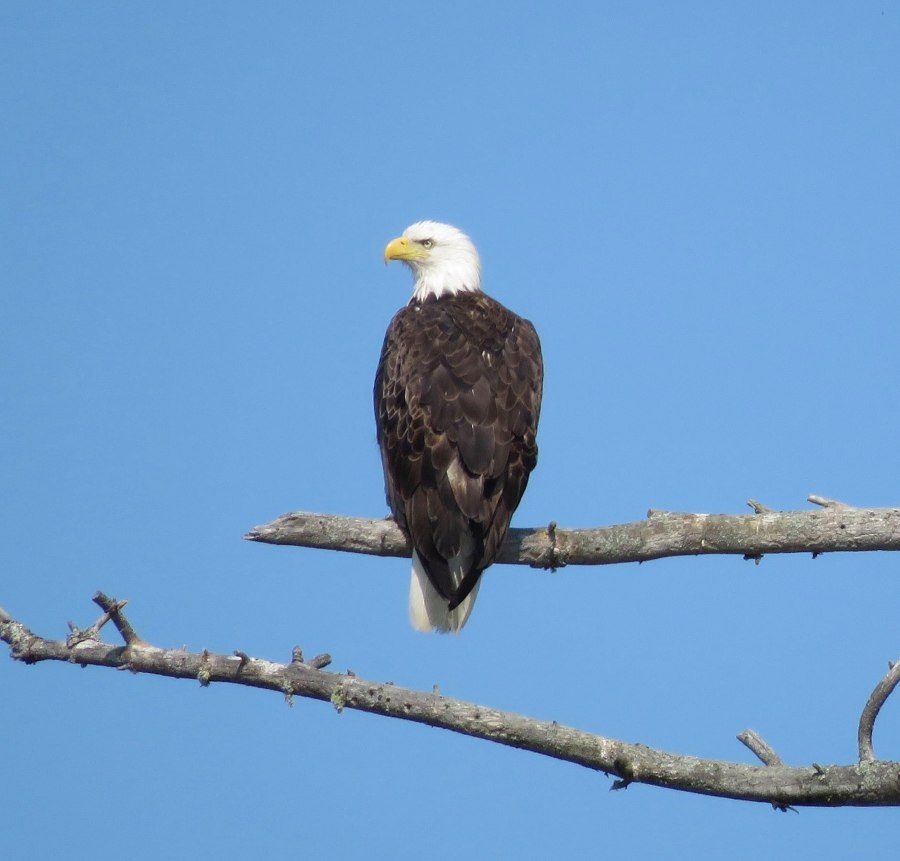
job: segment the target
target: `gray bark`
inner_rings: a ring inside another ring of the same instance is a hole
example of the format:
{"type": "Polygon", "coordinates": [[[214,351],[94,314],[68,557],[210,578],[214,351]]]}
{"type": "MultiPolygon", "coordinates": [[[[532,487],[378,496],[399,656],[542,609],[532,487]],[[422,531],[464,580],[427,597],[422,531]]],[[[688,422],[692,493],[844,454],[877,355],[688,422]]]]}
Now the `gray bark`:
{"type": "Polygon", "coordinates": [[[323,655],[306,664],[297,648],[291,662],[284,664],[253,658],[242,652],[228,655],[154,647],[137,636],[121,612],[123,605],[98,594],[94,599],[106,610],[99,621],[84,631],[74,629],[67,641],[40,638],[0,609],[0,638],[10,645],[12,657],[27,664],[55,660],[82,666],[92,665],[198,681],[204,686],[219,681],[276,691],[290,699],[297,696],[331,702],[338,712],[348,708],[425,724],[567,761],[618,777],[612,788],[621,789],[635,782],[732,799],[767,802],[780,809],[796,806],[880,806],[900,804],[900,762],[864,761],[853,765],[782,766],[773,751],[769,756],[775,764],[762,766],[703,759],[662,751],[581,731],[552,721],[531,718],[448,697],[436,692],[422,692],[319,669],[328,659],[323,655]],[[99,628],[111,618],[126,641],[122,647],[98,641],[99,628]]]}
{"type": "MultiPolygon", "coordinates": [[[[0,639],[8,643],[14,659],[30,664],[50,660],[198,680],[204,685],[223,681],[331,702],[340,711],[347,708],[418,722],[560,759],[617,776],[612,789],[642,783],[709,795],[770,803],[780,809],[801,805],[834,806],[900,805],[900,763],[876,760],[872,744],[873,727],[881,707],[900,680],[900,666],[894,664],[869,698],[858,723],[859,763],[844,765],[785,766],[776,752],[751,729],[737,737],[765,763],[761,766],[700,759],[607,738],[549,721],[531,718],[431,693],[420,692],[322,670],[331,660],[323,654],[305,663],[298,647],[288,665],[255,659],[240,651],[231,656],[158,648],[139,638],[121,611],[124,605],[98,593],[95,600],[105,612],[89,629],[74,629],[66,641],[41,638],[0,609],[0,639]],[[126,645],[116,646],[99,641],[100,628],[112,620],[126,645]]],[[[900,550],[900,508],[857,508],[810,496],[820,510],[775,512],[753,501],[754,515],[711,515],[651,511],[644,521],[592,529],[558,529],[554,523],[545,528],[511,530],[498,559],[503,562],[553,568],[571,564],[641,562],[668,556],[711,554],[737,554],[757,560],[767,553],[900,550]]],[[[390,556],[410,556],[411,548],[393,520],[374,520],[294,512],[249,532],[249,540],[390,556]]]]}
{"type": "MultiPolygon", "coordinates": [[[[776,512],[752,502],[758,513],[742,515],[677,513],[650,510],[646,519],[632,523],[585,529],[562,529],[555,526],[511,529],[498,557],[498,562],[552,568],[570,565],[599,565],[630,562],[644,562],[665,557],[730,553],[754,560],[771,553],[820,553],[846,551],[900,550],[900,508],[855,508],[812,497],[823,507],[819,509],[776,512]]],[[[250,541],[336,550],[382,556],[411,556],[411,545],[392,519],[367,519],[294,511],[252,530],[243,537],[250,541]]]]}

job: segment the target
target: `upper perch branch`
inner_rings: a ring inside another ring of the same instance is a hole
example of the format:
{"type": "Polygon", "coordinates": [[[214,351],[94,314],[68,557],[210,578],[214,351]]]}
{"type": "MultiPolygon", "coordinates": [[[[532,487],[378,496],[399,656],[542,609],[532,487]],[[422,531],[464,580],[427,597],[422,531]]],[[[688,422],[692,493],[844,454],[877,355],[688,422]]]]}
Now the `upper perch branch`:
{"type": "MultiPolygon", "coordinates": [[[[770,553],[900,550],[900,508],[857,508],[810,496],[822,509],[774,512],[752,502],[758,513],[742,515],[676,513],[650,510],[646,519],[636,522],[589,529],[564,529],[549,527],[510,529],[497,561],[550,568],[574,564],[591,565],[647,561],[664,557],[707,554],[735,554],[754,559],[770,553]]],[[[243,537],[252,541],[347,551],[382,556],[411,556],[411,546],[392,519],[378,520],[293,511],[252,530],[243,537]]]]}

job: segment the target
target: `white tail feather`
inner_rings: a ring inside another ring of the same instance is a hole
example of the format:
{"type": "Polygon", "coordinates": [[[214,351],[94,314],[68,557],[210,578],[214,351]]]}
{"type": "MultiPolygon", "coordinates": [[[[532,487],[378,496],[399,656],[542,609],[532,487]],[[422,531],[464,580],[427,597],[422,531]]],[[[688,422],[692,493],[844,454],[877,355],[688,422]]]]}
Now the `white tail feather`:
{"type": "Polygon", "coordinates": [[[428,632],[434,630],[441,632],[449,632],[458,633],[465,624],[473,608],[480,584],[480,579],[466,598],[454,609],[450,610],[446,599],[439,594],[432,584],[417,553],[413,551],[409,597],[409,617],[412,625],[417,631],[428,632]]]}

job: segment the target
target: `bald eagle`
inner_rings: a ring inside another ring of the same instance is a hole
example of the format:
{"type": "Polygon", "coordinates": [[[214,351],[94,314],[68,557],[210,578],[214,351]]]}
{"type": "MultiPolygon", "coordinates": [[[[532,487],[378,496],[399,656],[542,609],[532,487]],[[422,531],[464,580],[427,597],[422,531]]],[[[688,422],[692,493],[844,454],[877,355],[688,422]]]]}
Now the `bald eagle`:
{"type": "Polygon", "coordinates": [[[493,563],[537,461],[536,435],[542,396],[543,370],[540,342],[533,325],[481,291],[479,254],[469,237],[453,226],[424,220],[411,226],[385,247],[385,262],[401,260],[411,268],[415,284],[412,300],[393,317],[386,333],[374,384],[376,427],[384,471],[386,495],[392,514],[413,545],[409,606],[410,621],[415,629],[459,632],[472,611],[482,572],[493,563]]]}

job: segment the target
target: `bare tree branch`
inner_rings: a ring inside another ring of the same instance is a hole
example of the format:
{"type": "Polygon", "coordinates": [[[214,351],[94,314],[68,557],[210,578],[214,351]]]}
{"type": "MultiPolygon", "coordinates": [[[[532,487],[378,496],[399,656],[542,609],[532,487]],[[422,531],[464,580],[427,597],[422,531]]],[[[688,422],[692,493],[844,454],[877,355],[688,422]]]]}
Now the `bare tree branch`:
{"type": "MultiPolygon", "coordinates": [[[[875,760],[871,737],[878,712],[900,679],[900,664],[893,666],[871,695],[860,718],[858,733],[860,762],[856,765],[789,767],[757,733],[747,729],[737,737],[765,763],[761,766],[709,760],[674,754],[579,731],[569,727],[441,696],[437,690],[425,693],[322,670],[332,659],[322,654],[307,662],[297,646],[288,665],[259,660],[238,649],[231,656],[154,647],[139,637],[122,612],[126,604],[98,593],[94,599],[104,612],[99,619],[83,631],[70,622],[71,633],[65,641],[40,638],[0,608],[0,638],[9,644],[13,658],[28,663],[50,660],[110,667],[179,678],[195,678],[202,684],[225,682],[280,691],[289,699],[298,696],[330,701],[337,709],[351,708],[429,725],[550,756],[617,776],[612,789],[643,783],[709,795],[772,803],[780,811],[803,805],[840,806],[900,805],[900,763],[875,760]],[[99,641],[101,628],[111,620],[125,643],[116,647],[99,641]]],[[[738,554],[758,561],[766,553],[900,550],[900,508],[858,508],[822,497],[810,496],[816,510],[777,512],[752,499],[753,515],[714,515],[650,511],[644,521],[593,529],[558,529],[553,522],[545,528],[511,530],[498,561],[552,568],[572,564],[605,564],[646,561],[669,556],[709,554],[738,554]]],[[[246,538],[256,541],[343,550],[385,556],[409,556],[411,548],[394,522],[294,512],[249,532],[246,538]]]]}
{"type": "MultiPolygon", "coordinates": [[[[589,529],[562,529],[551,523],[548,527],[510,529],[497,561],[552,569],[572,564],[593,565],[647,561],[664,557],[713,554],[734,554],[757,560],[772,553],[819,553],[842,551],[900,550],[900,508],[856,508],[819,497],[809,497],[823,508],[811,510],[777,512],[751,500],[756,513],[743,515],[675,513],[651,510],[644,521],[589,529]]],[[[392,519],[377,520],[293,511],[250,531],[244,538],[259,542],[338,550],[382,556],[411,556],[411,547],[392,519]]]]}
{"type": "Polygon", "coordinates": [[[88,637],[75,643],[40,638],[0,608],[0,638],[10,645],[12,658],[28,663],[50,660],[82,665],[95,665],[178,678],[196,679],[204,686],[217,681],[278,691],[289,699],[299,696],[331,702],[339,712],[349,708],[429,725],[549,756],[618,776],[614,788],[640,783],[728,798],[768,802],[783,810],[791,806],[879,806],[900,804],[900,763],[864,761],[856,765],[789,767],[776,762],[763,766],[708,760],[674,754],[591,734],[551,721],[539,720],[431,693],[421,692],[318,669],[325,655],[306,665],[296,647],[288,665],[257,659],[239,651],[232,656],[155,647],[137,637],[122,615],[123,602],[116,602],[99,593],[94,600],[106,609],[126,643],[116,647],[88,637]]]}
{"type": "Polygon", "coordinates": [[[875,720],[881,708],[900,680],[900,662],[895,662],[890,665],[887,673],[874,689],[864,708],[860,719],[858,731],[858,744],[860,762],[870,762],[875,760],[872,738],[875,720]]]}

